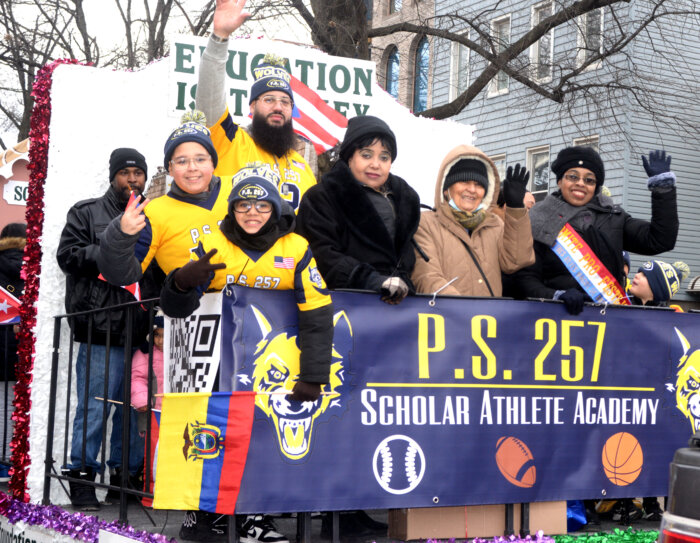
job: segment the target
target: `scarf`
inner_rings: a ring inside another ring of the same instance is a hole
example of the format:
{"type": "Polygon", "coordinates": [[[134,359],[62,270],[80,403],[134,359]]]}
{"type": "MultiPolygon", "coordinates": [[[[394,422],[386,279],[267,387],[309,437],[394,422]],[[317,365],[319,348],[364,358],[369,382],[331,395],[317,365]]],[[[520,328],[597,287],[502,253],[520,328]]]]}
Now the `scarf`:
{"type": "Polygon", "coordinates": [[[474,212],[469,212],[455,209],[450,207],[453,216],[457,222],[470,232],[482,223],[486,216],[486,210],[482,208],[474,212]]]}

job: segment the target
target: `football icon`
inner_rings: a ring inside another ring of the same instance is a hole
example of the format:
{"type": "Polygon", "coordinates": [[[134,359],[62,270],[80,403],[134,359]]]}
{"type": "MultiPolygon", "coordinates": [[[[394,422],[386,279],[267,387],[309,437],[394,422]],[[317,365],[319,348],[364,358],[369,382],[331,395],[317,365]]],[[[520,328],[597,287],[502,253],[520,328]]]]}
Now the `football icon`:
{"type": "Polygon", "coordinates": [[[524,488],[530,488],[535,484],[536,478],[536,469],[533,455],[525,443],[514,437],[500,437],[496,445],[495,459],[498,467],[501,473],[511,484],[524,488]]]}

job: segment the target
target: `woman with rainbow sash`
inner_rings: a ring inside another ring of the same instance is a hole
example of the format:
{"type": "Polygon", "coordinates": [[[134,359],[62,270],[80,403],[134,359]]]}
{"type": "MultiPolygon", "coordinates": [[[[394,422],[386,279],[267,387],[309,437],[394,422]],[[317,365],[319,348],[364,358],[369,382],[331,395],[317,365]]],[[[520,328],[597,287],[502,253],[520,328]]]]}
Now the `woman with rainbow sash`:
{"type": "Polygon", "coordinates": [[[598,153],[590,147],[576,146],[561,150],[551,167],[556,176],[559,189],[534,206],[530,211],[536,262],[516,274],[516,280],[522,294],[526,297],[562,300],[571,315],[582,312],[584,302],[630,304],[624,290],[623,250],[645,255],[656,255],[674,248],[679,226],[676,200],[675,175],[670,169],[671,158],[663,151],[652,151],[648,157],[642,156],[643,166],[649,178],[647,184],[651,194],[651,221],[633,218],[600,191],[605,178],[604,164],[598,153]]]}

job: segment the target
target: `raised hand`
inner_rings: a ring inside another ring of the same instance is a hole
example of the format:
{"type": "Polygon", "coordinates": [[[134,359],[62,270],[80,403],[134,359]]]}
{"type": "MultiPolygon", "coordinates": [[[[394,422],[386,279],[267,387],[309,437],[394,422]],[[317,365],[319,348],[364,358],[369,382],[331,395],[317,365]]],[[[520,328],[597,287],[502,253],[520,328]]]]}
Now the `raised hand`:
{"type": "Polygon", "coordinates": [[[514,170],[512,166],[508,166],[503,188],[503,195],[507,207],[512,208],[520,208],[524,207],[524,198],[527,191],[527,185],[530,175],[526,168],[517,163],[514,170]]]}
{"type": "Polygon", "coordinates": [[[243,10],[247,0],[216,0],[216,6],[213,18],[213,33],[220,38],[227,39],[230,35],[241,26],[250,15],[250,13],[243,10]]]}
{"type": "Polygon", "coordinates": [[[146,206],[151,200],[147,198],[142,200],[142,196],[135,196],[132,191],[132,195],[121,219],[120,226],[122,232],[128,235],[134,235],[141,231],[146,226],[146,219],[142,212],[146,206]]]}
{"type": "Polygon", "coordinates": [[[183,291],[188,291],[211,280],[212,274],[217,270],[227,268],[224,263],[211,264],[209,260],[217,253],[217,249],[212,249],[198,260],[192,260],[176,271],[173,277],[176,287],[183,291]]]}
{"type": "Polygon", "coordinates": [[[653,177],[662,173],[666,173],[671,171],[670,165],[671,163],[671,156],[666,154],[665,150],[654,150],[649,153],[649,158],[642,155],[643,166],[648,176],[649,177],[653,177]]]}

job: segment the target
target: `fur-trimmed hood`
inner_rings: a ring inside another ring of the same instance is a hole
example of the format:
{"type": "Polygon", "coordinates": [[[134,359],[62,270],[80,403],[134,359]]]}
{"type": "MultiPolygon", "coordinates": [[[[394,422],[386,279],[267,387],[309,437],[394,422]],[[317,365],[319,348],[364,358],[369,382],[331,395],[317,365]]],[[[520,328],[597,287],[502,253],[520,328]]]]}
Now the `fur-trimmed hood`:
{"type": "Polygon", "coordinates": [[[435,186],[435,208],[439,209],[443,204],[450,205],[445,201],[442,188],[447,174],[453,165],[462,159],[474,159],[484,163],[487,172],[489,184],[486,192],[483,201],[487,208],[491,207],[496,205],[500,189],[500,178],[496,167],[492,160],[481,150],[475,147],[468,145],[459,145],[447,153],[441,164],[435,186]]]}
{"type": "Polygon", "coordinates": [[[18,249],[23,251],[26,245],[26,238],[18,237],[8,237],[0,239],[0,252],[10,249],[18,249]]]}

